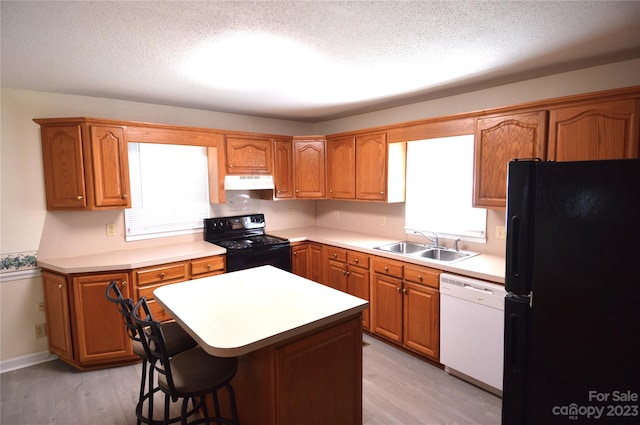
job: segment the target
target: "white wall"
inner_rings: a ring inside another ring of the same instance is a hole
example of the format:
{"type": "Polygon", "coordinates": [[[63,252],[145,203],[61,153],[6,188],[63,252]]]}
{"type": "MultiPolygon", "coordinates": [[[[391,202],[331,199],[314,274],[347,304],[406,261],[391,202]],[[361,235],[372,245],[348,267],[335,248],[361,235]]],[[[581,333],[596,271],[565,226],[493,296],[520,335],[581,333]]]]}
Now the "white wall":
{"type": "MultiPolygon", "coordinates": [[[[84,253],[112,249],[122,249],[123,238],[105,237],[105,223],[117,223],[117,233],[123,234],[123,212],[47,212],[45,205],[39,126],[32,122],[33,118],[80,116],[293,135],[334,133],[494,107],[505,106],[540,99],[627,86],[640,85],[640,59],[541,78],[461,95],[419,103],[317,124],[278,120],[98,98],[7,89],[1,90],[1,150],[0,245],[2,254],[38,250],[50,256],[80,251],[84,253]]],[[[252,200],[249,209],[266,213],[268,228],[274,230],[313,224],[367,232],[404,240],[403,225],[403,205],[388,205],[323,201],[274,201],[252,200]],[[385,226],[378,225],[381,214],[387,218],[385,226]],[[340,220],[335,220],[335,211],[339,211],[340,220]]],[[[35,339],[34,324],[44,322],[44,315],[37,311],[37,303],[42,301],[41,279],[36,277],[0,282],[1,311],[0,316],[0,358],[2,362],[23,356],[30,356],[46,350],[46,339],[35,339]]],[[[504,212],[489,212],[488,224],[489,242],[483,249],[503,253],[503,242],[492,241],[495,226],[504,222],[504,212]]],[[[225,215],[230,209],[229,205],[211,207],[215,215],[225,215]]]]}

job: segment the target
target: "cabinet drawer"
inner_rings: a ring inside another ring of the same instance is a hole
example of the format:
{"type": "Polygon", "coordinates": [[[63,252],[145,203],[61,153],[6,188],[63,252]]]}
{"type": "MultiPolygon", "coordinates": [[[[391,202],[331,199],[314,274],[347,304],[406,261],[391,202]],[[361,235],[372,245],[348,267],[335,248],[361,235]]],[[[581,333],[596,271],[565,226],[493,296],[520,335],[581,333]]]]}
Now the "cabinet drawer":
{"type": "Polygon", "coordinates": [[[373,268],[374,272],[388,275],[400,278],[402,278],[403,272],[403,263],[392,260],[387,259],[380,257],[374,257],[373,262],[373,268]]]}
{"type": "Polygon", "coordinates": [[[404,279],[407,281],[413,282],[429,286],[435,288],[439,288],[439,276],[442,271],[425,267],[410,265],[406,265],[404,271],[404,279]]]}
{"type": "Polygon", "coordinates": [[[153,316],[154,320],[161,321],[171,320],[172,318],[161,306],[161,305],[156,302],[154,298],[153,292],[155,289],[166,285],[165,283],[160,283],[162,284],[149,285],[138,288],[137,293],[137,299],[142,297],[146,297],[149,307],[153,316]]]}
{"type": "Polygon", "coordinates": [[[332,246],[327,246],[327,254],[328,258],[334,260],[344,262],[348,261],[347,260],[347,250],[345,249],[332,246]]]}
{"type": "Polygon", "coordinates": [[[191,260],[190,262],[191,274],[193,278],[203,277],[223,273],[225,270],[225,258],[224,254],[219,256],[215,256],[191,260]]]}
{"type": "Polygon", "coordinates": [[[369,269],[370,265],[370,258],[368,254],[352,251],[347,252],[347,262],[348,264],[369,269]]]}
{"type": "Polygon", "coordinates": [[[186,280],[188,275],[187,262],[176,263],[166,264],[134,270],[135,280],[138,286],[142,286],[159,283],[173,283],[186,280]]]}

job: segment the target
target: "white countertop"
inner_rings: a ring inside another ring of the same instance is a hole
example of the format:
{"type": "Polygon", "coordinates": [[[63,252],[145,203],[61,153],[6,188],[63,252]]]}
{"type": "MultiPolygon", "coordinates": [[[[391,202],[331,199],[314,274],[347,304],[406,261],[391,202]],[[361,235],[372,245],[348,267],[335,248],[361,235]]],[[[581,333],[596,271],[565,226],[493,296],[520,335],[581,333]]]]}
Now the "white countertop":
{"type": "Polygon", "coordinates": [[[271,266],[262,266],[254,268],[163,286],[154,291],[154,297],[171,315],[209,354],[222,357],[240,356],[353,315],[368,308],[367,301],[333,289],[271,266]]]}
{"type": "Polygon", "coordinates": [[[501,256],[481,254],[477,256],[450,264],[393,253],[386,252],[374,249],[375,247],[399,241],[382,237],[330,228],[316,227],[304,227],[291,229],[268,231],[268,234],[285,238],[293,242],[309,240],[315,242],[361,251],[370,254],[430,267],[479,279],[504,284],[505,264],[505,258],[501,256]]]}
{"type": "Polygon", "coordinates": [[[59,272],[65,274],[102,271],[127,270],[159,264],[225,254],[226,249],[202,240],[175,244],[159,245],[153,247],[114,251],[82,256],[60,258],[42,259],[38,258],[37,265],[42,268],[59,272]]]}

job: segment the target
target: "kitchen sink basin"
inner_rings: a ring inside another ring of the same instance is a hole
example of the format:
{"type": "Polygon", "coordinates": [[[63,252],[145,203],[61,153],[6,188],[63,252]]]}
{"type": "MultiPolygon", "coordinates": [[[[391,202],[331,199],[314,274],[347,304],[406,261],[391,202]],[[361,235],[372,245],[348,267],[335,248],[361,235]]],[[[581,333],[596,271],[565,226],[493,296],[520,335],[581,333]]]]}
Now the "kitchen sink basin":
{"type": "Polygon", "coordinates": [[[445,248],[431,246],[409,242],[398,242],[377,247],[373,249],[404,255],[409,257],[420,258],[447,263],[451,263],[478,255],[480,253],[468,251],[463,251],[445,248]]]}
{"type": "Polygon", "coordinates": [[[447,249],[433,248],[417,253],[416,252],[416,256],[429,259],[445,262],[450,262],[472,257],[473,256],[478,255],[478,253],[466,251],[459,251],[447,249]]]}
{"type": "Polygon", "coordinates": [[[377,247],[375,249],[394,253],[405,254],[411,254],[427,250],[429,248],[422,244],[415,243],[409,242],[399,242],[377,247]]]}

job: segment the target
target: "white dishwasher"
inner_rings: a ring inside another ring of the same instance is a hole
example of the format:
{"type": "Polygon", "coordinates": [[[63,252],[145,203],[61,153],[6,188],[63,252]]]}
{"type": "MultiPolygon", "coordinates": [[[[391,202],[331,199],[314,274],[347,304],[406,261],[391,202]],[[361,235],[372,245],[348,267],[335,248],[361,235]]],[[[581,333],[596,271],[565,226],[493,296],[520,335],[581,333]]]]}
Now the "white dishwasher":
{"type": "Polygon", "coordinates": [[[482,387],[500,396],[502,391],[504,333],[504,300],[506,292],[503,286],[479,280],[443,273],[440,278],[440,361],[448,372],[482,387]]]}

